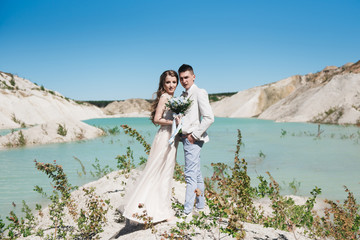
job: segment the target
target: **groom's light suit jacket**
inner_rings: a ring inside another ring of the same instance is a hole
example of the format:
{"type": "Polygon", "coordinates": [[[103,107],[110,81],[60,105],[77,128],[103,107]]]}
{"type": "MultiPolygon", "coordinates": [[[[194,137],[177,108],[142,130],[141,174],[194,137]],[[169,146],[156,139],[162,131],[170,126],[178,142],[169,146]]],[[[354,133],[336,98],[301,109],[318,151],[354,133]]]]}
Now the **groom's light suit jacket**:
{"type": "MultiPolygon", "coordinates": [[[[214,121],[214,115],[208,99],[208,93],[203,89],[198,88],[194,83],[187,92],[187,97],[191,99],[192,103],[190,107],[183,118],[182,123],[183,124],[182,129],[182,134],[192,134],[195,139],[201,141],[208,142],[209,140],[208,133],[207,135],[206,131],[214,121]]],[[[181,95],[186,96],[184,93],[181,95]]]]}

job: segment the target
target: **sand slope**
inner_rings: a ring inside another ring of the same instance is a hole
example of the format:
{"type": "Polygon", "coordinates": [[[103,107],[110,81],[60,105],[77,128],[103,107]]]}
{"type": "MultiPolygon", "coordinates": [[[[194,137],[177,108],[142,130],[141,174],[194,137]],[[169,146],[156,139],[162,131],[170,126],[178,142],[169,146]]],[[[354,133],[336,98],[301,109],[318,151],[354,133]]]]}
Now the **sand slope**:
{"type": "Polygon", "coordinates": [[[2,72],[0,72],[0,120],[0,129],[7,129],[20,127],[19,121],[28,125],[41,124],[56,120],[58,121],[70,119],[83,120],[91,118],[96,118],[104,116],[103,112],[98,108],[89,104],[79,104],[70,99],[66,98],[57,92],[46,89],[18,76],[2,72]],[[19,122],[13,121],[15,117],[18,121],[19,122]]]}
{"type": "Polygon", "coordinates": [[[150,114],[150,109],[151,105],[147,100],[141,99],[128,99],[124,101],[115,101],[109,104],[104,108],[103,109],[104,113],[108,115],[125,117],[142,116],[149,116],[150,114]]]}
{"type": "MultiPolygon", "coordinates": [[[[21,131],[27,145],[61,142],[93,138],[104,133],[98,129],[86,124],[80,121],[86,119],[104,117],[105,115],[100,109],[89,104],[80,104],[70,99],[66,98],[59,93],[46,89],[18,76],[7,73],[0,72],[0,129],[28,128],[21,131]],[[65,136],[57,133],[60,124],[65,127],[67,132],[65,136]]],[[[16,131],[5,136],[0,136],[0,149],[19,146],[20,131],[16,131]]]]}
{"type": "Polygon", "coordinates": [[[212,104],[215,116],[222,117],[244,118],[257,117],[261,119],[266,119],[278,121],[295,122],[314,122],[343,124],[347,123],[352,124],[360,123],[360,61],[354,64],[350,63],[340,67],[330,66],[319,72],[302,76],[298,75],[276,82],[238,92],[237,94],[212,104]]]}

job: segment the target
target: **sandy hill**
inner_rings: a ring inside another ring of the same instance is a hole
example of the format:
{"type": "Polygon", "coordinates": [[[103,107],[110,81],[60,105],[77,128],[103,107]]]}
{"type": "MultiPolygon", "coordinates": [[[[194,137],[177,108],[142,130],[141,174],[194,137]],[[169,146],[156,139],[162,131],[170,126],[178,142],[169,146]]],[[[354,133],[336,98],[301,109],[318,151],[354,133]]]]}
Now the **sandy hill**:
{"type": "Polygon", "coordinates": [[[317,73],[311,73],[303,76],[299,75],[294,76],[272,83],[242,91],[232,96],[217,102],[211,103],[216,117],[223,117],[244,118],[255,117],[277,121],[296,122],[319,122],[323,123],[356,124],[360,124],[360,60],[356,64],[350,63],[340,67],[330,66],[317,73]]]}
{"type": "Polygon", "coordinates": [[[9,73],[0,72],[0,129],[28,128],[21,131],[16,131],[5,136],[0,136],[0,148],[31,144],[38,144],[54,142],[62,142],[96,137],[103,132],[98,129],[86,124],[80,121],[86,119],[104,117],[105,115],[100,109],[89,104],[79,104],[63,96],[59,93],[37,85],[25,79],[9,73]]]}
{"type": "Polygon", "coordinates": [[[103,109],[104,113],[108,115],[123,116],[131,116],[135,115],[142,116],[148,116],[150,113],[151,104],[149,101],[142,99],[128,99],[124,101],[115,101],[109,104],[104,108],[103,109]]]}

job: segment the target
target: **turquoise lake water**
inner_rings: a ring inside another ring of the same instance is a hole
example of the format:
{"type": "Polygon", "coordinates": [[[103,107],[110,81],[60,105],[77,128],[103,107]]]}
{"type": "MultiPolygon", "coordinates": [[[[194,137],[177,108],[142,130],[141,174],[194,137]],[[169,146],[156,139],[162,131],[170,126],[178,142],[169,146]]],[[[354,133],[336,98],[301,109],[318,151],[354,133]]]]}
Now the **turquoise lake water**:
{"type": "MultiPolygon", "coordinates": [[[[237,138],[237,129],[241,130],[244,144],[241,148],[241,155],[248,163],[248,171],[254,185],[257,184],[256,176],[260,175],[267,176],[265,172],[269,171],[280,184],[284,193],[293,193],[288,183],[293,182],[298,188],[297,195],[310,196],[309,192],[316,186],[322,189],[321,197],[336,200],[342,200],[346,198],[343,185],[347,186],[354,194],[356,198],[360,200],[360,128],[353,126],[347,126],[321,125],[322,134],[317,139],[318,125],[302,123],[276,123],[272,121],[253,119],[239,119],[217,118],[208,131],[211,141],[203,146],[201,163],[204,176],[208,176],[212,173],[210,165],[213,162],[222,162],[232,165],[234,156],[237,138]]],[[[17,212],[21,209],[21,201],[25,200],[31,206],[44,201],[39,194],[33,191],[35,184],[50,190],[50,183],[46,175],[35,169],[34,159],[40,162],[51,162],[55,161],[63,167],[73,185],[81,185],[94,180],[90,173],[95,171],[92,166],[97,158],[102,166],[108,165],[114,169],[116,168],[116,161],[115,157],[126,153],[126,147],[130,146],[134,152],[134,157],[145,156],[141,145],[121,131],[119,135],[102,137],[92,140],[67,143],[36,146],[0,151],[0,216],[4,219],[13,208],[12,202],[17,204],[17,212]],[[86,168],[86,175],[82,174],[81,165],[74,158],[79,158],[86,168]]],[[[87,123],[107,129],[126,124],[138,130],[145,138],[151,144],[157,129],[147,118],[108,118],[87,120],[87,123]]],[[[179,144],[178,163],[183,164],[182,144],[179,144]]],[[[9,131],[0,131],[1,136],[9,131]]]]}

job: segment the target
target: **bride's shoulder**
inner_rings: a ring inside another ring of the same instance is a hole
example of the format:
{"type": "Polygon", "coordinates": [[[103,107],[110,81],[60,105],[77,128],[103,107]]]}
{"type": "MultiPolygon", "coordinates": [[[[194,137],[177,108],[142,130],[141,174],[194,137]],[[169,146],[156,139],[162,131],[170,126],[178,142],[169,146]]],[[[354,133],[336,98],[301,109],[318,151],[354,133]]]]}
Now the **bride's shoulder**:
{"type": "Polygon", "coordinates": [[[159,97],[162,98],[170,99],[172,96],[165,92],[166,93],[164,93],[159,97]]]}

